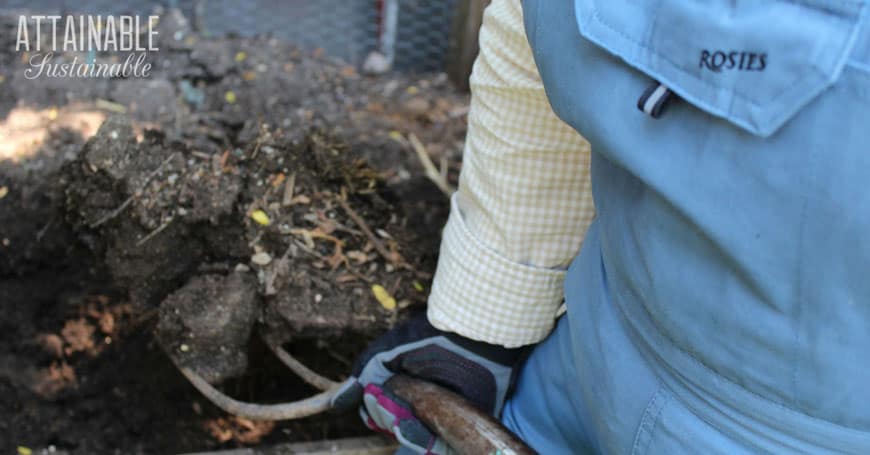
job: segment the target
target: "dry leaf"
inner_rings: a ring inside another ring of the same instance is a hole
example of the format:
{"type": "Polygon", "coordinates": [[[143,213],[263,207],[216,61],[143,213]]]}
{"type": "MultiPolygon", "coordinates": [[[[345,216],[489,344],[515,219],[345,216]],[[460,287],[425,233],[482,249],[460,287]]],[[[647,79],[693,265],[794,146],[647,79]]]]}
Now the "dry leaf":
{"type": "Polygon", "coordinates": [[[276,188],[280,186],[284,181],[286,176],[282,173],[278,173],[271,176],[271,185],[276,188]]]}
{"type": "Polygon", "coordinates": [[[114,333],[115,329],[115,319],[113,315],[108,312],[104,312],[100,317],[98,321],[99,326],[102,333],[106,335],[110,335],[114,333]]]}
{"type": "Polygon", "coordinates": [[[319,227],[313,230],[308,230],[299,228],[291,229],[287,232],[294,235],[302,236],[307,247],[314,248],[313,238],[317,238],[327,240],[334,243],[335,245],[339,246],[343,245],[343,241],[331,235],[324,233],[319,227]]]}
{"type": "Polygon", "coordinates": [[[272,256],[265,252],[260,252],[255,254],[251,258],[251,262],[257,265],[265,266],[272,262],[272,256]]]}
{"type": "Polygon", "coordinates": [[[273,431],[275,425],[275,421],[254,421],[246,419],[242,417],[235,416],[234,418],[238,425],[244,428],[236,433],[236,439],[243,444],[255,444],[260,442],[263,438],[273,431]]]}
{"type": "Polygon", "coordinates": [[[356,281],[360,278],[354,275],[349,273],[345,273],[340,275],[335,278],[335,282],[340,284],[343,283],[351,282],[356,281]]]}
{"type": "Polygon", "coordinates": [[[31,386],[31,390],[35,393],[46,398],[51,398],[59,392],[68,387],[72,387],[77,385],[77,380],[74,370],[65,362],[53,362],[50,367],[40,370],[31,386]]]}
{"type": "Polygon", "coordinates": [[[233,434],[225,418],[220,418],[218,419],[212,420],[205,422],[206,431],[214,438],[221,443],[226,442],[232,439],[233,434]]]}
{"type": "Polygon", "coordinates": [[[38,343],[42,346],[45,351],[58,358],[63,357],[63,341],[58,335],[54,334],[43,334],[38,336],[38,343]]]}
{"type": "Polygon", "coordinates": [[[310,198],[304,195],[299,195],[295,197],[291,200],[291,204],[308,204],[311,202],[310,198]]]}
{"type": "Polygon", "coordinates": [[[352,77],[356,76],[356,68],[351,65],[347,65],[341,68],[341,75],[346,78],[352,77]]]}
{"type": "Polygon", "coordinates": [[[224,418],[220,418],[208,421],[205,424],[206,430],[216,439],[220,442],[225,442],[233,440],[243,444],[256,444],[273,431],[275,427],[275,422],[271,421],[253,421],[242,417],[234,416],[224,418]]]}
{"type": "Polygon", "coordinates": [[[368,261],[369,257],[364,253],[356,250],[350,251],[344,254],[349,258],[353,260],[358,264],[362,264],[368,261]]]}
{"type": "Polygon", "coordinates": [[[117,326],[119,321],[120,321],[125,317],[129,317],[133,315],[132,305],[128,303],[124,304],[120,304],[112,306],[108,308],[108,312],[112,314],[117,326]]]}
{"type": "Polygon", "coordinates": [[[219,168],[221,172],[226,172],[228,169],[228,160],[230,156],[229,150],[227,150],[221,155],[219,163],[219,168]]]}
{"type": "Polygon", "coordinates": [[[340,244],[336,244],[333,255],[327,258],[327,262],[332,270],[336,269],[339,265],[343,263],[346,259],[342,252],[340,244]]]}
{"type": "Polygon", "coordinates": [[[92,337],[96,328],[83,318],[78,318],[80,319],[67,321],[61,333],[67,344],[66,353],[69,354],[76,352],[89,351],[94,349],[95,345],[92,337]]]}
{"type": "Polygon", "coordinates": [[[320,217],[321,221],[318,224],[318,228],[316,229],[326,234],[332,234],[337,229],[337,225],[335,221],[323,216],[320,217]]]}

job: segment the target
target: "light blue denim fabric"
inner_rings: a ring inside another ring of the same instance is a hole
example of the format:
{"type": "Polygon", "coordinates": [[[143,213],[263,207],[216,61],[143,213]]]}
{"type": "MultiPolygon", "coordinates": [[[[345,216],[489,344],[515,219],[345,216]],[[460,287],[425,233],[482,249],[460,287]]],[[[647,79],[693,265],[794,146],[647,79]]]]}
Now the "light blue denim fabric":
{"type": "Polygon", "coordinates": [[[565,284],[568,314],[554,334],[535,351],[521,376],[516,394],[506,409],[503,420],[543,453],[671,454],[688,453],[870,453],[870,34],[864,1],[523,0],[526,28],[549,99],[558,115],[591,141],[593,191],[598,215],[565,284]],[[676,94],[661,118],[654,119],[636,109],[637,98],[657,80],[676,94]]]}

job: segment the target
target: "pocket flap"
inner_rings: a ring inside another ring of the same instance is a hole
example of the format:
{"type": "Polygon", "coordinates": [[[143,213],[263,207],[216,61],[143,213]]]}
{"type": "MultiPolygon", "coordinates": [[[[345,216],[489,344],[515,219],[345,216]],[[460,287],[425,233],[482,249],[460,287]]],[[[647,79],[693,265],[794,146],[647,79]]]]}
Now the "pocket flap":
{"type": "Polygon", "coordinates": [[[629,64],[665,85],[688,102],[709,113],[726,119],[759,137],[771,135],[803,106],[836,81],[855,43],[865,3],[857,0],[736,1],[732,0],[697,1],[673,0],[648,1],[630,0],[575,0],[575,9],[580,32],[586,38],[625,60],[629,64]]]}

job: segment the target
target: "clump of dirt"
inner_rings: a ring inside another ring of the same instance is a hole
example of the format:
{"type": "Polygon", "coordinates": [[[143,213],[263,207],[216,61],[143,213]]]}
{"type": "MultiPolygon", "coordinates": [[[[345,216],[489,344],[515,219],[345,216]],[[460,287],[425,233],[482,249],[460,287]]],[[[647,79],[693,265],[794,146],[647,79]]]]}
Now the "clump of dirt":
{"type": "MultiPolygon", "coordinates": [[[[86,143],[80,157],[65,167],[62,179],[65,195],[65,219],[94,256],[103,260],[117,286],[130,292],[130,299],[139,312],[154,307],[170,292],[183,283],[183,277],[205,253],[205,247],[199,239],[190,235],[189,225],[181,222],[168,224],[182,207],[178,201],[187,195],[185,182],[174,182],[182,175],[186,176],[187,162],[183,156],[165,145],[161,133],[149,132],[142,142],[138,142],[127,119],[113,116],[103,124],[97,134],[86,143]],[[149,234],[162,227],[159,236],[149,234]]],[[[212,185],[225,180],[215,178],[205,185],[212,185]]],[[[221,190],[234,187],[229,182],[221,190]]]]}
{"type": "Polygon", "coordinates": [[[178,359],[179,363],[199,373],[203,378],[212,383],[218,383],[228,378],[241,376],[248,367],[247,348],[258,310],[255,279],[249,274],[233,273],[226,277],[218,275],[201,275],[191,278],[188,283],[165,299],[160,308],[156,334],[159,341],[178,359]]]}
{"type": "MultiPolygon", "coordinates": [[[[232,283],[215,283],[226,292],[239,292],[247,298],[234,306],[249,306],[245,314],[256,315],[269,339],[284,342],[297,338],[338,336],[348,330],[375,333],[395,322],[398,311],[423,301],[421,280],[428,278],[433,264],[416,249],[417,234],[406,229],[407,218],[375,170],[369,168],[353,148],[317,131],[301,129],[288,133],[263,129],[251,143],[233,153],[202,155],[180,143],[167,142],[158,132],[146,132],[143,140],[138,142],[128,121],[122,117],[112,117],[84,147],[81,156],[65,168],[67,220],[91,248],[96,257],[102,257],[117,286],[130,292],[131,303],[141,311],[159,307],[170,292],[205,270],[225,272],[221,279],[212,274],[212,280],[236,280],[232,283]],[[264,304],[250,292],[238,291],[237,273],[250,275],[264,304]],[[370,287],[383,287],[390,297],[378,300],[370,287]]],[[[190,350],[192,338],[210,339],[207,325],[187,323],[188,334],[178,339],[178,331],[164,330],[159,341],[173,353],[182,343],[190,350]]],[[[219,317],[226,307],[220,299],[194,303],[204,321],[219,317]]],[[[197,296],[176,293],[171,305],[174,311],[185,305],[177,300],[197,296]]],[[[173,312],[163,311],[161,322],[169,328],[173,312]]],[[[227,374],[210,370],[210,377],[223,379],[227,374]]],[[[244,362],[237,361],[228,371],[236,371],[244,362]]],[[[236,351],[246,338],[233,341],[236,351]]],[[[251,332],[248,326],[238,333],[251,332]]]]}

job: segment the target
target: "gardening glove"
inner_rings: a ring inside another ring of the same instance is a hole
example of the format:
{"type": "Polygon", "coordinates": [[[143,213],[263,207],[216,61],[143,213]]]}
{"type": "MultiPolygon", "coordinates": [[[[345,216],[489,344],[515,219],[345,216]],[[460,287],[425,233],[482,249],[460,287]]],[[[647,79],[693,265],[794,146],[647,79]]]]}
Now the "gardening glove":
{"type": "Polygon", "coordinates": [[[349,409],[358,404],[362,420],[370,429],[393,435],[402,445],[420,454],[446,454],[448,449],[445,443],[430,432],[428,428],[413,416],[410,405],[399,398],[384,385],[391,376],[401,373],[440,385],[457,393],[483,411],[495,416],[500,413],[513,383],[515,372],[525,350],[521,348],[511,349],[468,339],[456,334],[438,330],[430,324],[425,314],[420,314],[397,326],[373,342],[356,360],[351,378],[345,383],[331,403],[335,409],[349,409]]]}

